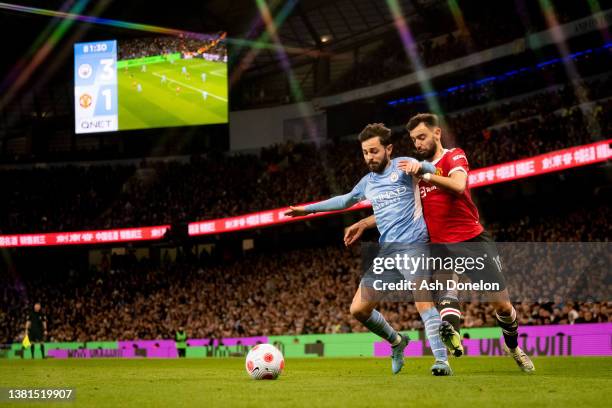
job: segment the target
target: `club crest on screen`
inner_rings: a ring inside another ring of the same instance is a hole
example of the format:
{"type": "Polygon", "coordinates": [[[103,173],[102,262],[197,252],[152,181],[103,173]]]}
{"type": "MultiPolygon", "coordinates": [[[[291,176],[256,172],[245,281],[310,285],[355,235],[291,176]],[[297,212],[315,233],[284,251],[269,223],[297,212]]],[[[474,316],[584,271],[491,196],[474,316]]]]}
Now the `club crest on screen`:
{"type": "Polygon", "coordinates": [[[86,94],[81,95],[79,99],[79,103],[81,107],[85,108],[89,108],[91,106],[92,102],[92,97],[88,94],[84,93],[86,94]]]}

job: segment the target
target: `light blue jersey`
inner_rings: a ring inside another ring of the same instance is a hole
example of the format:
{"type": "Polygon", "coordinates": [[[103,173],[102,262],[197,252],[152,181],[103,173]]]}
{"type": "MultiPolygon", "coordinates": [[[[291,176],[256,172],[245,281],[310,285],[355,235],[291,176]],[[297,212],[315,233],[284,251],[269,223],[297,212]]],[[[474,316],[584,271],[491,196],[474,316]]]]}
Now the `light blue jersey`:
{"type": "MultiPolygon", "coordinates": [[[[370,172],[362,178],[349,194],[334,197],[324,201],[306,206],[307,212],[315,212],[337,210],[348,208],[360,201],[367,199],[371,202],[376,220],[377,227],[380,233],[379,243],[406,243],[427,242],[429,238],[426,225],[422,213],[422,209],[416,180],[397,167],[399,161],[408,160],[416,160],[408,157],[399,157],[392,160],[390,164],[383,173],[370,172]]],[[[423,171],[427,173],[435,173],[435,166],[428,162],[421,162],[423,171]]]]}

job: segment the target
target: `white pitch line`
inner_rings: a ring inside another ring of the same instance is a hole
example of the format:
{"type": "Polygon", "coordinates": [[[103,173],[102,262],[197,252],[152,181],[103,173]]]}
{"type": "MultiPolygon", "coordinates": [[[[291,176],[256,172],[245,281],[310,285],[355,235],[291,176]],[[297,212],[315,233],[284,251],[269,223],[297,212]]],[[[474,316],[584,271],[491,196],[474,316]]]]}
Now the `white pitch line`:
{"type": "MultiPolygon", "coordinates": [[[[197,91],[201,93],[203,92],[207,92],[207,94],[217,99],[227,102],[228,100],[226,99],[209,92],[205,90],[200,89],[187,84],[180,81],[168,78],[167,79],[166,77],[167,81],[176,83],[182,85],[187,88],[197,91]]],[[[154,75],[161,78],[163,76],[159,74],[154,72],[153,75],[154,75]]]]}

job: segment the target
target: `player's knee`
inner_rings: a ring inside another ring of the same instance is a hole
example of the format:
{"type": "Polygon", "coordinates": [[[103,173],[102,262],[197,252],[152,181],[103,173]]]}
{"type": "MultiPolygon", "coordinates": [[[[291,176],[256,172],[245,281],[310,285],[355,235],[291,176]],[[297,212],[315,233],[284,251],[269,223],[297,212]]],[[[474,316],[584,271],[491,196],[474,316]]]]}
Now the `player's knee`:
{"type": "Polygon", "coordinates": [[[350,312],[353,317],[360,321],[364,321],[368,319],[369,318],[371,314],[371,310],[366,305],[359,303],[353,302],[350,307],[350,312]]]}
{"type": "Polygon", "coordinates": [[[511,315],[513,308],[512,304],[509,302],[501,302],[497,304],[495,308],[498,315],[502,315],[507,316],[511,315]]]}
{"type": "Polygon", "coordinates": [[[415,306],[417,310],[420,314],[433,308],[435,308],[435,304],[433,302],[427,301],[424,301],[420,302],[415,302],[415,306]]]}

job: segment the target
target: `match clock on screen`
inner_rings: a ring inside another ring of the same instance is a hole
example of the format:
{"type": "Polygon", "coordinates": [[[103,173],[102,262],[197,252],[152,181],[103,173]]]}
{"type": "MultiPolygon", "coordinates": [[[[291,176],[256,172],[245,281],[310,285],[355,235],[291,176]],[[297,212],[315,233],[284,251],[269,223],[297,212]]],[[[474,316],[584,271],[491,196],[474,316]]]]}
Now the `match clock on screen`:
{"type": "Polygon", "coordinates": [[[115,40],[86,43],[78,43],[74,45],[75,59],[74,75],[75,79],[75,133],[92,133],[118,130],[118,110],[117,53],[117,45],[115,40]]]}

